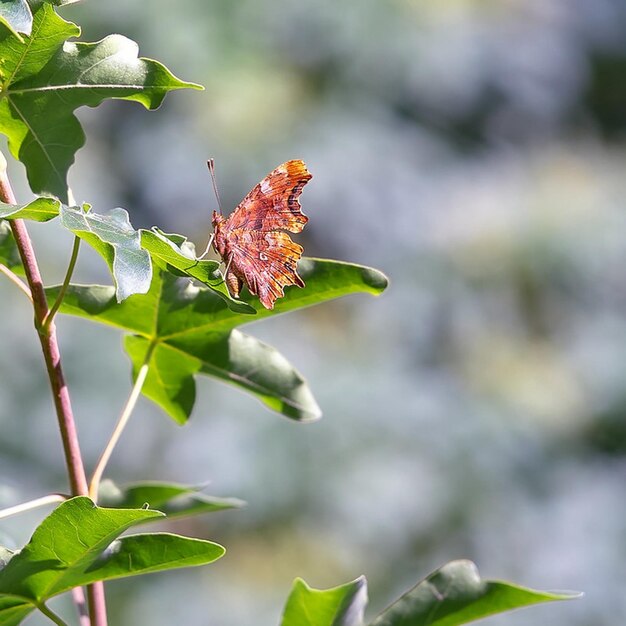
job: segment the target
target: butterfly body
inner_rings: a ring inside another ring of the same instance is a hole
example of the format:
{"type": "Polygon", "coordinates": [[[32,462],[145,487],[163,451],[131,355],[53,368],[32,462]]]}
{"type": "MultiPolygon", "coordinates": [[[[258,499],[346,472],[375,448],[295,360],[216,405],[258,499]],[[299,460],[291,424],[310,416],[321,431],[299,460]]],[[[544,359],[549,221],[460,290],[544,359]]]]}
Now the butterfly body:
{"type": "Polygon", "coordinates": [[[293,241],[285,231],[300,233],[309,219],[302,212],[298,198],[305,184],[312,178],[303,161],[293,160],[285,163],[274,170],[252,189],[227,219],[215,211],[212,219],[214,231],[213,246],[226,265],[225,280],[232,296],[237,297],[244,283],[251,293],[258,296],[262,305],[268,309],[272,309],[277,298],[283,297],[285,287],[291,285],[304,286],[304,282],[297,272],[297,263],[303,252],[303,247],[293,241]]]}

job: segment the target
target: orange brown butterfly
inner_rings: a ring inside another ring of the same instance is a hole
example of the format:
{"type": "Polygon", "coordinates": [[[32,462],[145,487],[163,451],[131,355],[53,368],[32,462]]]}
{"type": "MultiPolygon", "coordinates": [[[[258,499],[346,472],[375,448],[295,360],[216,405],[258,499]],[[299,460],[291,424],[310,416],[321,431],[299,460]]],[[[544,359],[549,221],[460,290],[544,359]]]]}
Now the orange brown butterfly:
{"type": "MultiPolygon", "coordinates": [[[[305,185],[312,177],[302,160],[290,160],[277,167],[249,192],[228,218],[213,210],[212,222],[214,230],[210,242],[225,264],[225,281],[231,295],[238,298],[242,285],[246,286],[251,293],[258,296],[261,303],[266,309],[273,309],[275,301],[284,295],[284,288],[291,285],[306,286],[297,272],[297,264],[302,255],[303,247],[293,241],[285,231],[300,233],[309,219],[302,213],[299,197],[305,185]]],[[[213,177],[213,162],[209,160],[208,165],[213,177]]]]}

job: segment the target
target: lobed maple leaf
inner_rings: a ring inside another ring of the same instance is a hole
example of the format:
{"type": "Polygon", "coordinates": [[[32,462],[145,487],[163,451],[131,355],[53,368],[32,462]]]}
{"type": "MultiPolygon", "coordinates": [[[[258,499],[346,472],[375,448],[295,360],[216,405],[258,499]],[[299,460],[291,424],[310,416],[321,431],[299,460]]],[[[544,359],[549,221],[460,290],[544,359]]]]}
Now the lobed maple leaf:
{"type": "Polygon", "coordinates": [[[33,17],[30,35],[21,35],[6,26],[0,26],[0,132],[8,137],[10,152],[25,165],[31,189],[37,194],[51,194],[68,204],[67,173],[74,161],[76,151],[85,143],[85,135],[73,111],[82,106],[95,107],[108,98],[132,100],[139,102],[149,109],[157,108],[169,90],[185,88],[203,89],[198,85],[180,80],[158,61],[138,57],[138,44],[120,35],[111,35],[94,44],[67,41],[80,35],[80,27],[61,18],[48,2],[37,5],[32,3],[33,17]]]}

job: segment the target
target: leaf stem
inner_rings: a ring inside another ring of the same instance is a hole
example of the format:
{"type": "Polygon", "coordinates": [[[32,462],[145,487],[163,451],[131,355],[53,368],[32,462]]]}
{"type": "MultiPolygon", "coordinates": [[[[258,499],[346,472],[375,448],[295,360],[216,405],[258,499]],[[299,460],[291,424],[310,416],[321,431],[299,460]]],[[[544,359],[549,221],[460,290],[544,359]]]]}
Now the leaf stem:
{"type": "Polygon", "coordinates": [[[75,235],[72,252],[66,275],[58,295],[55,301],[42,322],[42,331],[46,332],[52,322],[55,315],[58,311],[61,305],[70,283],[71,279],[78,257],[81,241],[79,237],[75,235]]]}
{"type": "Polygon", "coordinates": [[[65,501],[69,496],[56,493],[45,496],[17,505],[0,510],[0,519],[7,518],[11,516],[53,503],[65,501]]]}
{"type": "Polygon", "coordinates": [[[102,476],[114,449],[118,442],[131,416],[140,395],[149,370],[151,357],[158,342],[154,341],[149,346],[142,365],[139,370],[132,389],[115,426],[111,436],[95,468],[89,487],[89,496],[95,502],[97,502],[98,492],[102,476]]]}
{"type": "Polygon", "coordinates": [[[37,604],[37,608],[47,617],[53,622],[59,626],[68,626],[68,624],[44,604],[46,603],[37,604]]]}
{"type": "Polygon", "coordinates": [[[28,298],[32,302],[32,296],[30,290],[24,282],[13,272],[4,264],[0,263],[0,273],[4,274],[7,278],[17,286],[28,298]]]}

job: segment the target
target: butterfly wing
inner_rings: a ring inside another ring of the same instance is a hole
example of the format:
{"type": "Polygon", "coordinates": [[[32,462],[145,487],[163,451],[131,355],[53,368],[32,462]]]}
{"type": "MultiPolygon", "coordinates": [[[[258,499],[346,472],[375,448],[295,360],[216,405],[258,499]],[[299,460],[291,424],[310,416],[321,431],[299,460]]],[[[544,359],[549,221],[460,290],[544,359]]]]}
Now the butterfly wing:
{"type": "Polygon", "coordinates": [[[308,220],[303,213],[298,199],[304,186],[312,177],[301,160],[294,160],[282,164],[255,186],[221,227],[224,240],[224,259],[229,267],[229,274],[245,282],[250,292],[257,295],[265,308],[272,309],[277,298],[283,297],[285,287],[291,285],[304,286],[304,282],[297,272],[297,263],[303,252],[302,246],[293,242],[288,234],[282,231],[301,232],[308,220]]]}
{"type": "Polygon", "coordinates": [[[246,246],[234,246],[231,267],[231,271],[244,281],[251,293],[258,296],[261,303],[266,309],[273,309],[275,301],[279,298],[284,296],[284,288],[291,285],[304,286],[304,282],[297,272],[297,264],[303,252],[303,247],[292,241],[287,233],[279,231],[265,233],[254,231],[248,234],[252,236],[246,246]]]}
{"type": "Polygon", "coordinates": [[[300,233],[309,219],[302,213],[299,198],[304,186],[312,177],[308,171],[304,162],[300,160],[291,160],[279,166],[269,174],[250,191],[226,221],[225,226],[227,230],[241,229],[266,232],[280,229],[287,230],[293,233],[300,233]]]}

